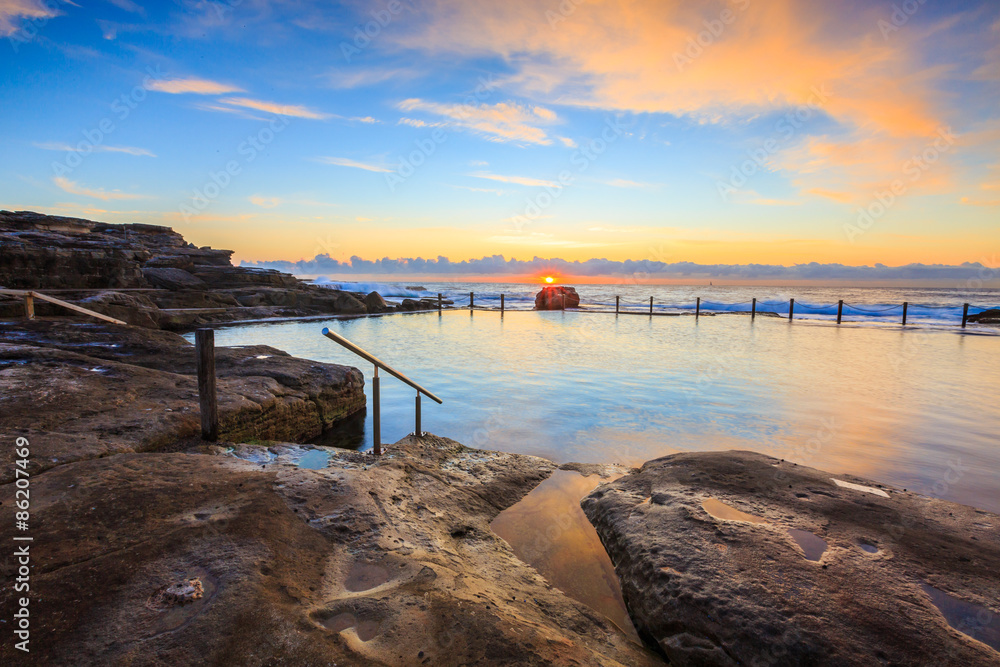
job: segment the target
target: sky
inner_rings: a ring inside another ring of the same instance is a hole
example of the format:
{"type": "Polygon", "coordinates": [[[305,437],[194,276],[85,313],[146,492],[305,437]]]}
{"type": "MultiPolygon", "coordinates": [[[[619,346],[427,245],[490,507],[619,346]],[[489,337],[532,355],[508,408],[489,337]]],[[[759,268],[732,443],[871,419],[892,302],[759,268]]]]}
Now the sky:
{"type": "Polygon", "coordinates": [[[479,2],[436,0],[349,2],[202,0],[144,3],[133,0],[0,0],[0,152],[0,208],[172,226],[195,244],[234,249],[236,262],[448,257],[452,263],[483,258],[634,261],[708,264],[979,265],[1000,272],[1000,3],[921,0],[882,2],[802,0],[570,0],[479,2]]]}

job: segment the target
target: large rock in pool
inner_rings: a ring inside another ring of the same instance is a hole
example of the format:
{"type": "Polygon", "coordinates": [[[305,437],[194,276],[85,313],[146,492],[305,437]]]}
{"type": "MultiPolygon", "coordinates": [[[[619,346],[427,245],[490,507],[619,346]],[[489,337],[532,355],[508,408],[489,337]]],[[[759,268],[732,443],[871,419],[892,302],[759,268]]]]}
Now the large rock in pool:
{"type": "MultiPolygon", "coordinates": [[[[595,490],[581,503],[615,564],[630,613],[641,636],[664,653],[673,665],[1000,665],[1000,517],[984,511],[899,490],[849,476],[835,475],[750,452],[712,452],[673,455],[646,463],[640,470],[595,490]]],[[[943,473],[943,483],[955,483],[963,471],[960,465],[943,473]]]]}
{"type": "Polygon", "coordinates": [[[546,286],[535,296],[535,310],[562,310],[566,308],[575,308],[579,306],[580,298],[574,287],[560,286],[546,286]]]}

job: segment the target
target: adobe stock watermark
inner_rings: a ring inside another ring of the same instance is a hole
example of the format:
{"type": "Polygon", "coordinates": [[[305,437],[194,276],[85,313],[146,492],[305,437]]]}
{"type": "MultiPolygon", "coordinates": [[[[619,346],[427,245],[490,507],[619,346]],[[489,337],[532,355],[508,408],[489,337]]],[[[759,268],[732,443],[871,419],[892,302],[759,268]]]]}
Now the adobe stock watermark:
{"type": "Polygon", "coordinates": [[[341,41],[340,48],[342,55],[347,63],[350,63],[353,57],[361,53],[370,46],[375,39],[405,10],[412,12],[416,11],[414,4],[411,0],[404,2],[400,0],[391,0],[381,9],[373,9],[368,13],[372,18],[363,24],[355,26],[352,41],[341,41]]]}
{"type": "MultiPolygon", "coordinates": [[[[602,155],[625,134],[627,127],[618,116],[606,119],[600,135],[586,142],[575,151],[570,159],[570,163],[575,169],[576,174],[582,174],[602,155]]],[[[526,200],[522,214],[515,215],[512,219],[514,231],[520,233],[527,224],[536,220],[559,198],[566,188],[575,182],[576,176],[572,170],[564,169],[559,172],[556,181],[543,186],[542,191],[526,200]]]]}
{"type": "Polygon", "coordinates": [[[40,0],[33,9],[39,14],[26,18],[20,28],[6,36],[14,52],[18,54],[20,46],[30,43],[38,35],[40,30],[52,19],[61,15],[60,6],[74,3],[65,0],[40,0]]]}
{"type": "Polygon", "coordinates": [[[739,13],[744,11],[751,5],[750,0],[732,0],[737,12],[729,8],[722,9],[716,18],[702,20],[705,29],[688,38],[683,51],[675,51],[672,56],[678,72],[690,65],[703,54],[713,44],[722,36],[727,27],[735,23],[739,13]]]}
{"type": "Polygon", "coordinates": [[[886,189],[874,192],[869,204],[857,210],[855,223],[844,223],[843,228],[849,242],[854,243],[858,237],[866,232],[891,209],[898,199],[907,193],[912,184],[920,180],[944,154],[951,150],[957,138],[949,127],[940,127],[937,132],[937,137],[925,147],[921,154],[913,156],[902,164],[903,177],[894,179],[886,189]]]}
{"type": "Polygon", "coordinates": [[[748,183],[751,178],[760,171],[767,168],[770,158],[789,143],[800,129],[829,101],[831,94],[826,88],[824,84],[812,87],[808,100],[783,116],[774,125],[774,135],[768,138],[759,147],[746,150],[747,159],[731,167],[728,181],[719,180],[715,183],[717,191],[723,202],[728,202],[730,196],[735,194],[748,183]]]}
{"type": "Polygon", "coordinates": [[[487,77],[479,77],[475,90],[463,101],[456,118],[434,128],[428,137],[413,141],[415,148],[405,155],[397,155],[397,163],[393,169],[385,173],[384,177],[390,192],[395,192],[396,188],[416,173],[417,169],[427,162],[447,140],[449,130],[472,115],[492,94],[497,85],[491,72],[487,77]]]}
{"type": "Polygon", "coordinates": [[[884,19],[879,19],[876,24],[882,36],[884,41],[888,41],[890,35],[900,30],[921,7],[928,0],[905,0],[898,4],[893,4],[889,22],[884,19]]]}
{"type": "MultiPolygon", "coordinates": [[[[84,159],[103,145],[106,139],[120,127],[112,117],[105,117],[98,122],[96,126],[82,131],[83,139],[69,150],[61,161],[52,161],[53,176],[61,177],[69,174],[83,163],[84,159]]],[[[158,66],[145,68],[147,73],[140,84],[117,98],[109,105],[118,123],[124,122],[140,104],[146,100],[154,82],[164,79],[165,75],[158,66]]]]}
{"type": "Polygon", "coordinates": [[[179,211],[185,221],[205,211],[211,203],[219,197],[222,193],[242,171],[244,167],[254,161],[257,157],[290,123],[286,116],[275,116],[255,134],[247,136],[237,147],[236,151],[243,160],[231,159],[218,171],[210,172],[206,181],[201,187],[194,190],[190,199],[179,206],[179,211]]]}

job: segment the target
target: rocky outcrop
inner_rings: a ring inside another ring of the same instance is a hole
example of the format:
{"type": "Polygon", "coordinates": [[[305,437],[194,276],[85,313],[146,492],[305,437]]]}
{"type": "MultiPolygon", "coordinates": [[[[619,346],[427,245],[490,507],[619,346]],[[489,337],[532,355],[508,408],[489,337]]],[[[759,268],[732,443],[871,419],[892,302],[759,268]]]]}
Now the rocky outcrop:
{"type": "Polygon", "coordinates": [[[374,291],[365,296],[364,303],[369,313],[380,313],[388,311],[389,307],[382,296],[377,292],[374,291]]]}
{"type": "Polygon", "coordinates": [[[535,310],[562,310],[566,308],[577,308],[581,300],[574,287],[565,286],[546,286],[536,294],[535,301],[535,310]]]}
{"type": "Polygon", "coordinates": [[[988,309],[979,313],[968,316],[968,322],[987,324],[1000,324],[1000,309],[988,309]]]}
{"type": "MultiPolygon", "coordinates": [[[[31,440],[33,472],[71,461],[84,460],[121,452],[154,451],[200,434],[198,398],[194,348],[181,337],[168,332],[93,323],[37,320],[0,327],[0,395],[3,399],[1,430],[4,438],[23,436],[31,440]]],[[[221,438],[235,441],[256,440],[306,441],[338,421],[365,408],[362,374],[357,369],[294,358],[279,350],[264,346],[216,349],[221,438]]],[[[0,480],[9,481],[13,474],[12,464],[0,470],[0,480]]]]}
{"type": "Polygon", "coordinates": [[[676,454],[646,463],[640,470],[593,491],[581,504],[615,564],[630,613],[639,633],[663,651],[672,665],[1000,665],[1000,606],[995,595],[1000,586],[1000,517],[965,506],[924,497],[850,476],[835,475],[749,452],[676,454]]]}
{"type": "MultiPolygon", "coordinates": [[[[13,289],[59,290],[58,297],[135,325],[181,331],[204,325],[234,321],[331,315],[363,315],[370,312],[388,312],[399,309],[373,297],[308,284],[291,275],[274,270],[231,265],[232,251],[195,246],[168,227],[142,224],[112,224],[26,212],[0,211],[0,286],[13,289]]],[[[0,317],[17,317],[24,313],[19,299],[0,296],[0,317]]],[[[67,315],[65,310],[46,304],[37,304],[36,312],[43,317],[67,315]]]]}
{"type": "MultiPolygon", "coordinates": [[[[455,442],[429,435],[401,440],[379,459],[355,452],[329,450],[329,463],[317,470],[297,466],[302,450],[289,446],[237,447],[232,456],[219,447],[201,447],[202,453],[121,454],[63,465],[33,478],[32,535],[32,658],[37,664],[428,665],[590,665],[642,667],[661,664],[657,657],[628,639],[608,621],[549,585],[535,570],[518,560],[508,545],[490,531],[489,522],[551,473],[554,464],[534,457],[468,449],[455,442]]],[[[12,665],[19,659],[11,641],[0,643],[0,662],[12,665]]],[[[1,506],[12,506],[15,489],[11,483],[0,488],[1,506]]],[[[3,587],[0,605],[12,610],[13,587],[3,587]]],[[[4,577],[13,576],[15,561],[7,558],[0,567],[4,577]]],[[[9,521],[0,528],[0,538],[10,543],[13,529],[9,521]]]]}

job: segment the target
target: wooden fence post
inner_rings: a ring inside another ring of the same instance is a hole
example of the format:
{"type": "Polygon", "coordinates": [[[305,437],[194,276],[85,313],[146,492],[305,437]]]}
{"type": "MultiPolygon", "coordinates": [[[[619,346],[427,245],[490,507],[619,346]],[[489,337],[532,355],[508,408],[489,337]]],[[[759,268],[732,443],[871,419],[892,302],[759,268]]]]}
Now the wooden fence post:
{"type": "Polygon", "coordinates": [[[752,301],[752,305],[751,318],[753,322],[754,318],[755,320],[757,299],[753,297],[752,301]]]}
{"type": "Polygon", "coordinates": [[[619,315],[620,305],[620,296],[616,296],[616,300],[615,313],[619,315]]]}
{"type": "Polygon", "coordinates": [[[653,298],[651,295],[649,305],[649,314],[652,315],[653,313],[653,298]]]}
{"type": "Polygon", "coordinates": [[[443,298],[441,293],[438,293],[437,298],[438,296],[438,310],[440,314],[442,312],[443,302],[443,298]]]}
{"type": "Polygon", "coordinates": [[[500,310],[501,314],[504,312],[505,308],[505,297],[503,293],[501,293],[500,298],[500,310]]]}
{"type": "Polygon", "coordinates": [[[962,324],[961,325],[962,328],[966,328],[968,316],[969,303],[965,303],[963,306],[962,324]]]}
{"type": "Polygon", "coordinates": [[[214,330],[205,328],[196,330],[196,339],[197,369],[202,439],[212,442],[218,440],[218,415],[214,347],[214,330]]]}
{"type": "Polygon", "coordinates": [[[696,319],[700,317],[700,297],[696,297],[696,319]]]}
{"type": "Polygon", "coordinates": [[[794,302],[795,304],[794,298],[790,299],[789,313],[789,317],[788,318],[790,322],[793,319],[794,307],[794,302]]]}
{"type": "Polygon", "coordinates": [[[470,292],[470,309],[471,311],[474,307],[474,292],[470,292]]]}
{"type": "Polygon", "coordinates": [[[907,322],[907,318],[908,302],[904,302],[903,304],[902,325],[904,325],[905,326],[907,322]]]}
{"type": "Polygon", "coordinates": [[[837,323],[841,324],[842,320],[842,316],[843,306],[844,303],[843,300],[839,300],[838,304],[837,323]]]}

